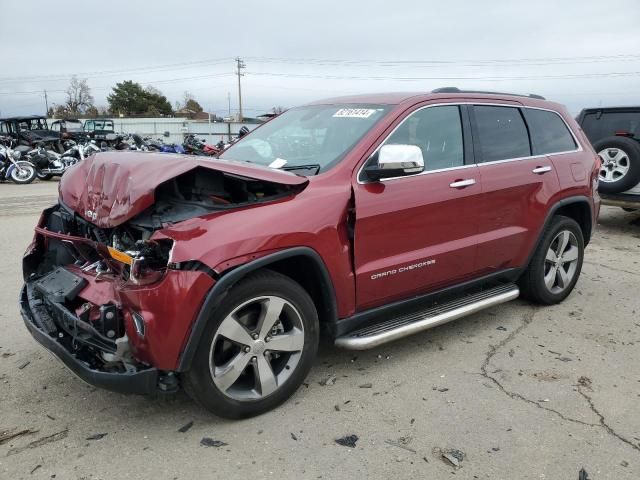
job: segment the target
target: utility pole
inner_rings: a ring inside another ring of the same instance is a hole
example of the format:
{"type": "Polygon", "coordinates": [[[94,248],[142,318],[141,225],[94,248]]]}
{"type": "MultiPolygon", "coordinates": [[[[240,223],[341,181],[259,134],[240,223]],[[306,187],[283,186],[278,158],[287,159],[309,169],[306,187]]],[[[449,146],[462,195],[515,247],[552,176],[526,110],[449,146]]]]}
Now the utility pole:
{"type": "Polygon", "coordinates": [[[238,89],[239,111],[239,122],[243,121],[242,103],[241,84],[241,76],[243,76],[242,70],[246,68],[246,64],[238,57],[236,57],[236,72],[238,79],[238,89]]]}
{"type": "Polygon", "coordinates": [[[229,91],[227,95],[228,103],[228,117],[231,117],[231,104],[230,93],[229,91]]]}
{"type": "Polygon", "coordinates": [[[45,115],[48,116],[49,109],[48,105],[48,101],[47,92],[45,88],[44,92],[45,106],[46,108],[45,115]]]}

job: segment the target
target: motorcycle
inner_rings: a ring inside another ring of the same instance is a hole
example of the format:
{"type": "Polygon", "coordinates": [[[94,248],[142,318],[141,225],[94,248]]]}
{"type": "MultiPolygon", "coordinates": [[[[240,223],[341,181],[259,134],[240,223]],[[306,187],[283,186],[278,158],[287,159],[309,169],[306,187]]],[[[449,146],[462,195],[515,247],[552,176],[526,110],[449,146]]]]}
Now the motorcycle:
{"type": "Polygon", "coordinates": [[[21,156],[21,153],[12,149],[11,144],[7,145],[0,143],[0,180],[2,181],[11,179],[15,184],[27,184],[32,182],[36,177],[36,168],[32,163],[26,160],[20,160],[21,156]]]}
{"type": "Polygon", "coordinates": [[[219,154],[221,150],[216,146],[215,147],[207,144],[203,141],[196,138],[194,134],[186,135],[183,143],[183,147],[186,153],[196,155],[214,156],[219,154]]]}
{"type": "Polygon", "coordinates": [[[101,150],[95,143],[88,141],[81,143],[77,143],[73,141],[67,141],[64,145],[66,150],[61,154],[48,150],[41,144],[27,153],[28,156],[37,169],[37,177],[41,180],[49,180],[55,176],[62,176],[66,170],[88,156],[101,150]]]}
{"type": "Polygon", "coordinates": [[[151,151],[165,153],[175,153],[184,154],[185,150],[182,145],[174,144],[166,144],[159,140],[153,140],[147,137],[143,139],[139,134],[132,134],[131,137],[134,143],[133,149],[139,151],[151,151]]]}

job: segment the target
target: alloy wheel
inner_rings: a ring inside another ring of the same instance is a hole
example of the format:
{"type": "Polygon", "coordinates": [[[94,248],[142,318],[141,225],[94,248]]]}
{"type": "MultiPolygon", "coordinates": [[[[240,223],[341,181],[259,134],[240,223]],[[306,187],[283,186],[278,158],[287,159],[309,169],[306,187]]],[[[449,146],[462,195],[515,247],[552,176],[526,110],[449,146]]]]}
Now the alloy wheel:
{"type": "Polygon", "coordinates": [[[233,309],[222,321],[218,327],[211,344],[209,355],[209,367],[211,376],[216,386],[225,395],[239,401],[258,400],[272,394],[286,382],[299,363],[304,345],[304,328],[301,316],[295,307],[286,299],[276,296],[260,296],[247,301],[233,309]]]}
{"type": "Polygon", "coordinates": [[[561,230],[554,238],[550,244],[545,258],[544,279],[545,285],[550,292],[554,294],[558,294],[567,289],[576,275],[579,258],[579,248],[576,236],[570,230],[561,230]]]}
{"type": "Polygon", "coordinates": [[[603,162],[599,174],[599,180],[602,182],[609,183],[616,182],[623,178],[628,173],[630,166],[630,160],[628,154],[624,151],[618,148],[606,148],[597,153],[603,162]]]}

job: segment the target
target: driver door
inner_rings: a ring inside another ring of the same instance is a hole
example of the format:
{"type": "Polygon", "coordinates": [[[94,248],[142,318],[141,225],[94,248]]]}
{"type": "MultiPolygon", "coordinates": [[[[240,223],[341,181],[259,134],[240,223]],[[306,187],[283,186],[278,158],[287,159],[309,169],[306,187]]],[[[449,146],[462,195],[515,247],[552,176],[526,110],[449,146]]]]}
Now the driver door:
{"type": "MultiPolygon", "coordinates": [[[[421,148],[425,166],[421,173],[373,181],[369,180],[363,170],[359,172],[358,182],[354,184],[356,215],[354,244],[357,310],[359,311],[441,288],[469,279],[475,272],[478,209],[481,187],[478,168],[465,153],[461,111],[458,105],[423,107],[408,115],[380,146],[394,144],[415,145],[421,148]]],[[[377,161],[375,152],[365,166],[377,161]]]]}

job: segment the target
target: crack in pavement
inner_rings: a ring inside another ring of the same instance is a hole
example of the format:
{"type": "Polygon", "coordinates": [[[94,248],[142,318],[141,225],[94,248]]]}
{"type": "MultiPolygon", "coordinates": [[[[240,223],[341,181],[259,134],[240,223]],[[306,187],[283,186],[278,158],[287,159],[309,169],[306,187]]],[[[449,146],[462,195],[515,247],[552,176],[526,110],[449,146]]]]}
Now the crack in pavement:
{"type": "Polygon", "coordinates": [[[499,390],[509,397],[515,400],[519,400],[556,415],[565,421],[589,427],[603,428],[607,433],[638,451],[640,451],[640,447],[618,433],[606,423],[604,416],[597,410],[591,398],[582,391],[582,387],[578,385],[577,391],[587,402],[591,410],[599,419],[599,423],[590,423],[567,416],[557,410],[540,404],[540,403],[530,399],[519,393],[507,390],[501,382],[487,371],[489,364],[498,351],[524,330],[532,321],[537,311],[537,307],[532,307],[530,311],[525,314],[522,319],[522,324],[496,345],[490,345],[480,369],[481,371],[480,375],[490,381],[497,386],[499,390]]]}
{"type": "Polygon", "coordinates": [[[577,390],[580,395],[585,399],[589,406],[591,410],[599,419],[599,424],[597,425],[603,428],[611,435],[615,437],[619,440],[625,443],[634,449],[640,452],[640,446],[634,443],[628,439],[619,434],[611,427],[607,424],[603,415],[597,410],[591,397],[584,392],[582,386],[578,385],[577,390]]]}
{"type": "Polygon", "coordinates": [[[583,263],[588,265],[602,267],[613,271],[618,272],[629,274],[635,276],[640,276],[640,274],[636,272],[626,270],[613,267],[612,267],[608,265],[584,260],[583,263]]]}

